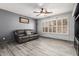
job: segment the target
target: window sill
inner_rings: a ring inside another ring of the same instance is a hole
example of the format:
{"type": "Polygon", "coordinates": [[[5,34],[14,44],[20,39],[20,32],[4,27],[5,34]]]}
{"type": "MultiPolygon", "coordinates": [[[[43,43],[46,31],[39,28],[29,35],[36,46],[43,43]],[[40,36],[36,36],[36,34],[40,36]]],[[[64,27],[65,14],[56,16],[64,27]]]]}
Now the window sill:
{"type": "Polygon", "coordinates": [[[70,33],[56,33],[48,32],[44,32],[42,33],[49,34],[54,34],[57,35],[55,34],[60,35],[68,35],[70,33]]]}

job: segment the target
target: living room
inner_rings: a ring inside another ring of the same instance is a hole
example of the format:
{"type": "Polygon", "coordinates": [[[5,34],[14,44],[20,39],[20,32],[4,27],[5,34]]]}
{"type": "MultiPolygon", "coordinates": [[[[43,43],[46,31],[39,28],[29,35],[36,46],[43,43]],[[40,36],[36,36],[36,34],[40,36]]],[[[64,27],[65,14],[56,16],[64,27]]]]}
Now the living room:
{"type": "Polygon", "coordinates": [[[74,23],[75,14],[75,10],[79,7],[77,3],[0,3],[0,56],[75,56],[79,55],[78,51],[75,51],[77,50],[79,49],[77,47],[76,50],[75,50],[74,45],[74,36],[75,38],[74,31],[74,27],[75,21],[74,23]]]}

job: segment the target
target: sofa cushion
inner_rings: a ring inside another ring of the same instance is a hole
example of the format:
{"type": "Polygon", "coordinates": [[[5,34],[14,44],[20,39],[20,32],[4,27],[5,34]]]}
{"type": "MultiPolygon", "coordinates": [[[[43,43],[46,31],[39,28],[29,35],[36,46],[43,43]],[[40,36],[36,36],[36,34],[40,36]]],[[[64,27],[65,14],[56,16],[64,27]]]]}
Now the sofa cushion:
{"type": "Polygon", "coordinates": [[[36,32],[32,32],[32,35],[38,34],[36,32]]]}
{"type": "Polygon", "coordinates": [[[25,36],[25,34],[18,34],[18,36],[25,36]]]}
{"type": "Polygon", "coordinates": [[[21,38],[25,39],[23,38],[29,38],[29,36],[23,36],[18,38],[23,39],[21,38]]]}
{"type": "Polygon", "coordinates": [[[33,34],[35,35],[30,35],[30,37],[40,36],[37,34],[33,34]]]}

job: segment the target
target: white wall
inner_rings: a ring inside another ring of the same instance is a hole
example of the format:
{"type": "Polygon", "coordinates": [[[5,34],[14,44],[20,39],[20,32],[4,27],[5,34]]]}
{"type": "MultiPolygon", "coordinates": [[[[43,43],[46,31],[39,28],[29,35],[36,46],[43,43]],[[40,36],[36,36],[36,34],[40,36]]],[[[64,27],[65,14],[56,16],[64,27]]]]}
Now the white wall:
{"type": "Polygon", "coordinates": [[[74,41],[74,20],[72,16],[72,12],[67,12],[69,13],[64,13],[62,14],[49,17],[41,19],[38,19],[38,32],[41,36],[53,38],[66,40],[73,41],[74,41]],[[55,19],[57,17],[61,18],[64,17],[66,17],[64,16],[68,17],[68,26],[69,30],[68,34],[60,34],[50,33],[46,33],[42,32],[42,22],[46,20],[46,21],[49,20],[55,19]]]}

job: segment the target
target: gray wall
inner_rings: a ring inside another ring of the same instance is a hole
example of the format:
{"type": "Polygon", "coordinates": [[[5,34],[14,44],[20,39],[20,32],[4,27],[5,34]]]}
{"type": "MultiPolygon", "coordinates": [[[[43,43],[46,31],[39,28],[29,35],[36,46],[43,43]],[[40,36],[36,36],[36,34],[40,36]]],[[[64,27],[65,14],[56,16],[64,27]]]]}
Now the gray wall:
{"type": "Polygon", "coordinates": [[[9,38],[9,40],[13,40],[13,36],[12,32],[17,29],[31,29],[35,30],[35,20],[31,18],[29,18],[29,24],[27,24],[19,23],[19,19],[20,15],[7,11],[0,9],[0,41],[2,38],[2,36],[6,36],[8,41],[9,38]]]}
{"type": "Polygon", "coordinates": [[[38,32],[41,36],[53,38],[65,40],[72,41],[74,41],[74,20],[72,16],[72,12],[67,12],[69,13],[64,13],[62,14],[49,17],[41,19],[38,20],[38,32]],[[68,18],[68,26],[69,30],[68,34],[60,34],[50,33],[46,33],[42,32],[42,25],[41,25],[43,21],[51,20],[56,18],[57,17],[61,18],[64,17],[67,16],[68,18]]]}

